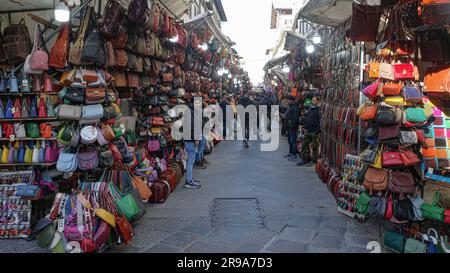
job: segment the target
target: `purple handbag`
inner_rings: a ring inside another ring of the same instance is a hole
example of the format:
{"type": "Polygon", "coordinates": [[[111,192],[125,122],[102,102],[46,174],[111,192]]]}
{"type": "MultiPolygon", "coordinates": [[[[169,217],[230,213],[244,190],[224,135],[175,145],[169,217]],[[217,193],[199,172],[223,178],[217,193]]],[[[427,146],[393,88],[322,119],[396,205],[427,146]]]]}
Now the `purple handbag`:
{"type": "Polygon", "coordinates": [[[60,148],[59,150],[56,140],[52,145],[48,145],[48,143],[46,144],[45,155],[45,162],[48,163],[52,163],[57,162],[60,152],[60,148]]]}
{"type": "Polygon", "coordinates": [[[148,151],[151,152],[155,152],[159,150],[160,148],[160,142],[157,140],[149,140],[148,143],[148,151]]]}
{"type": "Polygon", "coordinates": [[[99,163],[98,155],[96,151],[91,151],[93,152],[82,152],[78,153],[78,168],[83,171],[91,170],[97,168],[99,163]]]}
{"type": "Polygon", "coordinates": [[[105,138],[101,129],[97,128],[98,133],[98,137],[97,141],[99,145],[104,146],[102,145],[107,145],[109,143],[105,138]]]}
{"type": "Polygon", "coordinates": [[[405,101],[410,102],[421,102],[422,100],[422,94],[417,88],[413,87],[404,87],[403,90],[403,94],[405,101]]]}
{"type": "Polygon", "coordinates": [[[14,153],[15,149],[14,145],[10,145],[9,150],[8,159],[8,163],[12,164],[13,163],[17,163],[15,162],[14,161],[14,153]]]}

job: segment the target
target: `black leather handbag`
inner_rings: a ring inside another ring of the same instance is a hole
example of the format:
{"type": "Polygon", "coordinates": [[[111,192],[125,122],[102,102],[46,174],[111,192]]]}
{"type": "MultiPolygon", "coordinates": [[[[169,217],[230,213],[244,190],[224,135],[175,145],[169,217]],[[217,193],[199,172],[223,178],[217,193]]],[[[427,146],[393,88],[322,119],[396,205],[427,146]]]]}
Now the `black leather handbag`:
{"type": "Polygon", "coordinates": [[[64,99],[65,99],[72,103],[77,104],[84,104],[85,98],[85,90],[80,88],[74,88],[72,87],[67,90],[65,96],[64,94],[64,99]]]}
{"type": "Polygon", "coordinates": [[[378,110],[378,111],[375,118],[375,122],[379,124],[379,125],[390,126],[394,125],[397,123],[396,120],[396,113],[394,109],[388,108],[382,108],[378,110]]]}
{"type": "Polygon", "coordinates": [[[394,214],[395,218],[399,221],[409,221],[409,220],[414,218],[414,209],[411,201],[407,198],[403,200],[394,200],[393,205],[394,214]]]}
{"type": "Polygon", "coordinates": [[[110,119],[116,118],[118,115],[118,114],[115,107],[111,105],[109,106],[107,106],[103,107],[103,118],[107,120],[110,119]]]}

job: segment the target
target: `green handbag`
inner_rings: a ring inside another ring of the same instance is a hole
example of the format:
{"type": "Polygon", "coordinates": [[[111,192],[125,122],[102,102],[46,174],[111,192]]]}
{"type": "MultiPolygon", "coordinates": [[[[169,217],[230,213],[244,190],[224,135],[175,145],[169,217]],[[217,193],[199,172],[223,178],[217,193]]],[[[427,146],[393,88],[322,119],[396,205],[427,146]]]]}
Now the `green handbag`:
{"type": "Polygon", "coordinates": [[[423,242],[423,238],[422,237],[422,241],[420,241],[414,238],[408,238],[406,241],[404,249],[404,253],[426,253],[427,251],[427,245],[423,242]]]}
{"type": "Polygon", "coordinates": [[[415,123],[421,123],[426,121],[426,116],[423,108],[409,108],[407,109],[406,110],[406,117],[407,121],[415,123]]]}
{"type": "Polygon", "coordinates": [[[38,138],[40,137],[40,133],[38,124],[36,123],[27,123],[26,126],[26,133],[28,137],[33,138],[38,138]]]}
{"type": "Polygon", "coordinates": [[[65,125],[58,131],[57,138],[60,142],[66,145],[68,145],[75,134],[75,125],[73,124],[69,124],[71,125],[65,125]]]}
{"type": "Polygon", "coordinates": [[[443,222],[444,220],[444,210],[446,209],[440,206],[442,198],[441,194],[438,190],[435,194],[432,204],[423,203],[421,206],[422,212],[422,216],[427,219],[437,220],[443,222]]]}
{"type": "Polygon", "coordinates": [[[369,195],[364,192],[362,193],[361,193],[356,203],[356,208],[359,213],[362,214],[366,215],[367,214],[370,200],[371,199],[369,195]]]}
{"type": "Polygon", "coordinates": [[[126,140],[128,144],[132,144],[136,143],[136,136],[135,131],[129,130],[130,129],[126,130],[126,140]]]}
{"type": "Polygon", "coordinates": [[[119,138],[119,137],[123,136],[124,133],[122,127],[119,125],[115,125],[113,126],[112,127],[113,131],[115,135],[115,138],[119,138]]]}
{"type": "Polygon", "coordinates": [[[405,237],[401,234],[394,231],[387,231],[384,235],[384,245],[389,248],[393,250],[401,253],[404,252],[405,244],[405,237]]]}
{"type": "Polygon", "coordinates": [[[134,198],[131,194],[126,194],[124,195],[120,194],[116,187],[116,186],[111,183],[110,182],[109,187],[111,192],[114,197],[115,202],[120,212],[125,216],[128,221],[132,221],[137,215],[141,213],[141,211],[138,206],[134,198]]]}

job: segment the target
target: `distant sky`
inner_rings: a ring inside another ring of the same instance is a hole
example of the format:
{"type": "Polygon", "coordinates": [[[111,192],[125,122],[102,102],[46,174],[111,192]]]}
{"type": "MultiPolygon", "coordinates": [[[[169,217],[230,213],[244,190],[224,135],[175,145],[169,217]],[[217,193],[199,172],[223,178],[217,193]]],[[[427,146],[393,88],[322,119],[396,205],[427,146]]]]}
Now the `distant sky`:
{"type": "Polygon", "coordinates": [[[229,36],[232,41],[236,43],[234,47],[243,58],[245,62],[244,69],[248,72],[252,82],[255,85],[263,81],[264,72],[263,67],[270,57],[265,55],[265,50],[274,46],[277,38],[270,29],[271,10],[272,0],[222,0],[228,22],[223,23],[222,28],[225,35],[229,36]]]}

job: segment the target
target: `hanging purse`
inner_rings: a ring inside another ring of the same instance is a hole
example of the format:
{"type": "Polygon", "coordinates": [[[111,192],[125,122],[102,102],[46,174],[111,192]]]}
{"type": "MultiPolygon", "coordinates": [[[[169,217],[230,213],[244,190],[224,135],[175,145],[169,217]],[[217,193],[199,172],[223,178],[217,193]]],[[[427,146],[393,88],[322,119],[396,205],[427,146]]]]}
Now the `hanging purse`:
{"type": "Polygon", "coordinates": [[[39,118],[47,118],[47,112],[45,104],[45,98],[41,97],[39,100],[39,104],[38,115],[39,118]]]}
{"type": "Polygon", "coordinates": [[[53,142],[53,144],[49,145],[50,144],[46,144],[45,157],[45,163],[53,163],[57,162],[59,155],[59,149],[57,143],[58,142],[53,142]]]}
{"type": "Polygon", "coordinates": [[[77,153],[71,153],[66,150],[59,155],[56,167],[58,171],[66,173],[70,173],[76,171],[77,169],[77,153]]]}
{"type": "Polygon", "coordinates": [[[21,105],[20,100],[21,99],[17,98],[14,103],[13,114],[13,118],[16,119],[20,119],[21,117],[21,105]]]}
{"type": "Polygon", "coordinates": [[[408,173],[396,171],[390,171],[388,185],[388,190],[391,192],[400,194],[401,196],[404,194],[413,194],[416,190],[414,177],[413,177],[411,173],[408,173]]]}
{"type": "Polygon", "coordinates": [[[416,103],[422,102],[422,94],[417,88],[413,87],[407,87],[403,88],[403,96],[405,100],[405,101],[410,102],[418,102],[416,103]]]}
{"type": "Polygon", "coordinates": [[[36,143],[33,148],[32,157],[32,162],[33,164],[37,164],[40,163],[39,160],[39,151],[40,145],[39,147],[39,142],[36,142],[36,143]]]}
{"type": "Polygon", "coordinates": [[[378,139],[381,141],[392,139],[394,139],[398,137],[400,132],[400,126],[398,125],[394,125],[396,126],[384,127],[380,127],[378,133],[378,139]]]}
{"type": "Polygon", "coordinates": [[[105,100],[105,89],[103,88],[86,88],[85,93],[85,98],[86,104],[100,104],[104,102],[105,100]]]}
{"type": "Polygon", "coordinates": [[[417,135],[415,131],[400,131],[400,142],[404,144],[417,144],[418,142],[418,140],[417,135]]]}
{"type": "Polygon", "coordinates": [[[56,107],[58,108],[55,109],[57,117],[60,119],[67,120],[79,120],[81,119],[82,109],[81,111],[81,106],[75,105],[71,105],[63,104],[56,107]]]}
{"type": "Polygon", "coordinates": [[[33,51],[32,51],[29,63],[30,68],[35,71],[44,71],[48,70],[48,66],[49,58],[48,53],[43,50],[40,47],[40,29],[39,25],[36,26],[37,32],[35,33],[36,37],[34,47],[33,51]]]}
{"type": "Polygon", "coordinates": [[[29,138],[38,138],[40,137],[40,133],[39,128],[37,123],[27,123],[26,126],[26,133],[29,138]]]}
{"type": "Polygon", "coordinates": [[[421,123],[426,121],[426,118],[424,110],[421,108],[410,108],[406,109],[406,117],[407,121],[415,123],[421,123]]]}
{"type": "Polygon", "coordinates": [[[29,114],[30,118],[38,118],[38,115],[37,102],[35,97],[31,99],[30,105],[30,109],[29,114]]]}
{"type": "Polygon", "coordinates": [[[14,125],[14,129],[15,137],[20,139],[21,138],[26,138],[26,134],[25,125],[21,123],[15,123],[14,125]]]}
{"type": "Polygon", "coordinates": [[[30,117],[28,108],[29,102],[30,101],[26,98],[23,98],[22,101],[21,113],[21,117],[25,119],[30,117]]]}
{"type": "Polygon", "coordinates": [[[385,63],[381,63],[380,66],[380,78],[388,80],[393,80],[395,79],[394,74],[394,69],[392,64],[385,63]]]}
{"type": "Polygon", "coordinates": [[[56,115],[53,104],[52,99],[50,97],[46,96],[45,100],[46,106],[47,117],[50,118],[55,117],[56,115]]]}
{"type": "Polygon", "coordinates": [[[400,154],[403,162],[404,167],[405,166],[412,166],[420,163],[421,162],[417,155],[412,151],[409,150],[405,150],[400,154]]]}
{"type": "Polygon", "coordinates": [[[61,25],[59,35],[56,41],[51,50],[49,60],[49,66],[56,68],[61,69],[65,68],[67,65],[68,51],[69,45],[69,25],[68,23],[61,25]]]}
{"type": "Polygon", "coordinates": [[[19,146],[18,159],[17,163],[22,164],[26,163],[25,162],[25,147],[24,147],[22,142],[20,142],[19,146]]]}
{"type": "Polygon", "coordinates": [[[5,115],[5,119],[13,119],[13,104],[10,98],[8,96],[8,102],[7,100],[5,115]]]}
{"type": "Polygon", "coordinates": [[[390,151],[386,152],[383,152],[382,155],[382,166],[385,168],[394,167],[403,166],[403,160],[401,159],[400,152],[390,151]]]}
{"type": "Polygon", "coordinates": [[[93,151],[91,152],[82,152],[78,153],[78,168],[83,171],[86,171],[91,170],[97,168],[99,163],[97,151],[93,151]]]}

